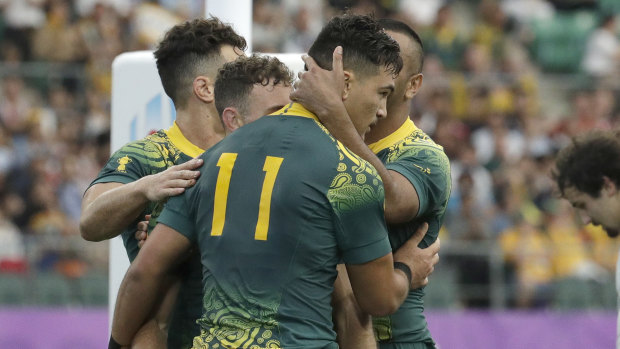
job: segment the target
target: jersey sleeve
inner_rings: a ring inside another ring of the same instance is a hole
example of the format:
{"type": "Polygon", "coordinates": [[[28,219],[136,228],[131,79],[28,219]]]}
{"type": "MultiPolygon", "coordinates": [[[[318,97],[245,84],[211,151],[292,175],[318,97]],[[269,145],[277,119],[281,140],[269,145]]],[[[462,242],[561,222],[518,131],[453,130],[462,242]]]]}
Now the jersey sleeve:
{"type": "Polygon", "coordinates": [[[167,167],[161,150],[157,145],[147,139],[131,142],[125,145],[114,153],[100,172],[97,177],[91,184],[117,182],[125,184],[135,181],[143,177],[160,171],[159,167],[163,168],[167,167]]]}
{"type": "Polygon", "coordinates": [[[165,224],[178,232],[192,242],[196,242],[195,225],[192,212],[192,207],[188,202],[190,196],[186,190],[185,192],[179,195],[169,198],[162,211],[157,219],[157,223],[165,224]]]}
{"type": "Polygon", "coordinates": [[[441,148],[435,146],[415,145],[407,148],[399,154],[397,158],[388,162],[385,168],[395,171],[399,173],[409,180],[416,190],[419,200],[419,204],[418,217],[429,213],[432,209],[445,207],[450,194],[450,188],[451,184],[449,160],[441,148]]]}
{"type": "Polygon", "coordinates": [[[333,180],[328,193],[328,197],[334,212],[337,242],[342,255],[343,261],[347,264],[362,264],[384,256],[391,252],[384,216],[384,190],[382,182],[375,169],[363,160],[349,153],[341,161],[338,167],[338,173],[333,180]]]}

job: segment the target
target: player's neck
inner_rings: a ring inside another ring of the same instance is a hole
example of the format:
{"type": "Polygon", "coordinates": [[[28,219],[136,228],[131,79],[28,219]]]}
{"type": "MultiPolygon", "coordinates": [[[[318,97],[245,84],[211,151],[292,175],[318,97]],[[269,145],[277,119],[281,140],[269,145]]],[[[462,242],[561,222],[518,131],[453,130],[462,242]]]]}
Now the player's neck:
{"type": "Polygon", "coordinates": [[[384,119],[378,122],[365,137],[365,143],[370,144],[374,143],[388,136],[400,128],[404,122],[409,118],[409,103],[407,102],[393,107],[388,110],[388,116],[384,119]]]}
{"type": "Polygon", "coordinates": [[[206,150],[224,138],[224,130],[218,115],[205,108],[199,111],[195,111],[190,108],[186,108],[184,109],[177,109],[176,122],[179,128],[186,139],[199,148],[206,150]]]}

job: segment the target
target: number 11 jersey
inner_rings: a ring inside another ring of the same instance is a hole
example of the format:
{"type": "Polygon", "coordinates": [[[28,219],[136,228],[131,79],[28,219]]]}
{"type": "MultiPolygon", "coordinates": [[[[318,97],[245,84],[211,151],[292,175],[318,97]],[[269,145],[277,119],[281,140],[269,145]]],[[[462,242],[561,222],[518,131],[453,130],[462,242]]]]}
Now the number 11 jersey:
{"type": "Polygon", "coordinates": [[[169,226],[197,244],[200,251],[203,269],[204,300],[203,315],[199,321],[202,334],[194,339],[194,347],[253,348],[338,348],[332,320],[331,296],[336,275],[336,263],[343,261],[347,264],[362,264],[384,256],[391,251],[383,214],[384,191],[381,179],[373,167],[338,143],[308,110],[294,103],[276,113],[262,118],[237,130],[201,156],[205,161],[197,184],[182,195],[170,199],[158,221],[169,226]]]}

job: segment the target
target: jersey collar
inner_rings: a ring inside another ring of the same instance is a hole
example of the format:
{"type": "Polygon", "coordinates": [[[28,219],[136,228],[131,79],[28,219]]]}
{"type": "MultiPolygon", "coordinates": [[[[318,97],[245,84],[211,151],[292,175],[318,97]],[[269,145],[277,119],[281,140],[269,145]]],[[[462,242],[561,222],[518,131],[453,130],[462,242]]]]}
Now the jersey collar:
{"type": "Polygon", "coordinates": [[[164,131],[167,135],[171,142],[183,153],[191,157],[196,157],[204,152],[204,150],[195,145],[188,140],[182,133],[175,121],[172,126],[168,129],[164,131]]]}
{"type": "Polygon", "coordinates": [[[385,149],[395,144],[403,139],[418,129],[414,123],[411,119],[407,118],[407,120],[395,131],[391,134],[384,138],[376,142],[369,145],[369,148],[376,154],[385,149]]]}
{"type": "Polygon", "coordinates": [[[320,122],[317,116],[304,107],[298,103],[292,102],[283,108],[269,115],[290,115],[304,117],[313,119],[318,122],[320,122]]]}

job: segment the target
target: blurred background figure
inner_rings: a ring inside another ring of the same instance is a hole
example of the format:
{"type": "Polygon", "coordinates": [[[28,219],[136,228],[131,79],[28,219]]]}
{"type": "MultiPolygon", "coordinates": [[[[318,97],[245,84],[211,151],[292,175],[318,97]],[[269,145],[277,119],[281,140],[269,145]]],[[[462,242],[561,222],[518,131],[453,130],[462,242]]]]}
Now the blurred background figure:
{"type": "Polygon", "coordinates": [[[616,19],[614,15],[605,15],[600,19],[600,23],[597,29],[590,34],[582,64],[584,71],[596,77],[604,77],[610,75],[615,75],[619,72],[620,66],[620,40],[617,35],[616,24],[616,19]]]}

